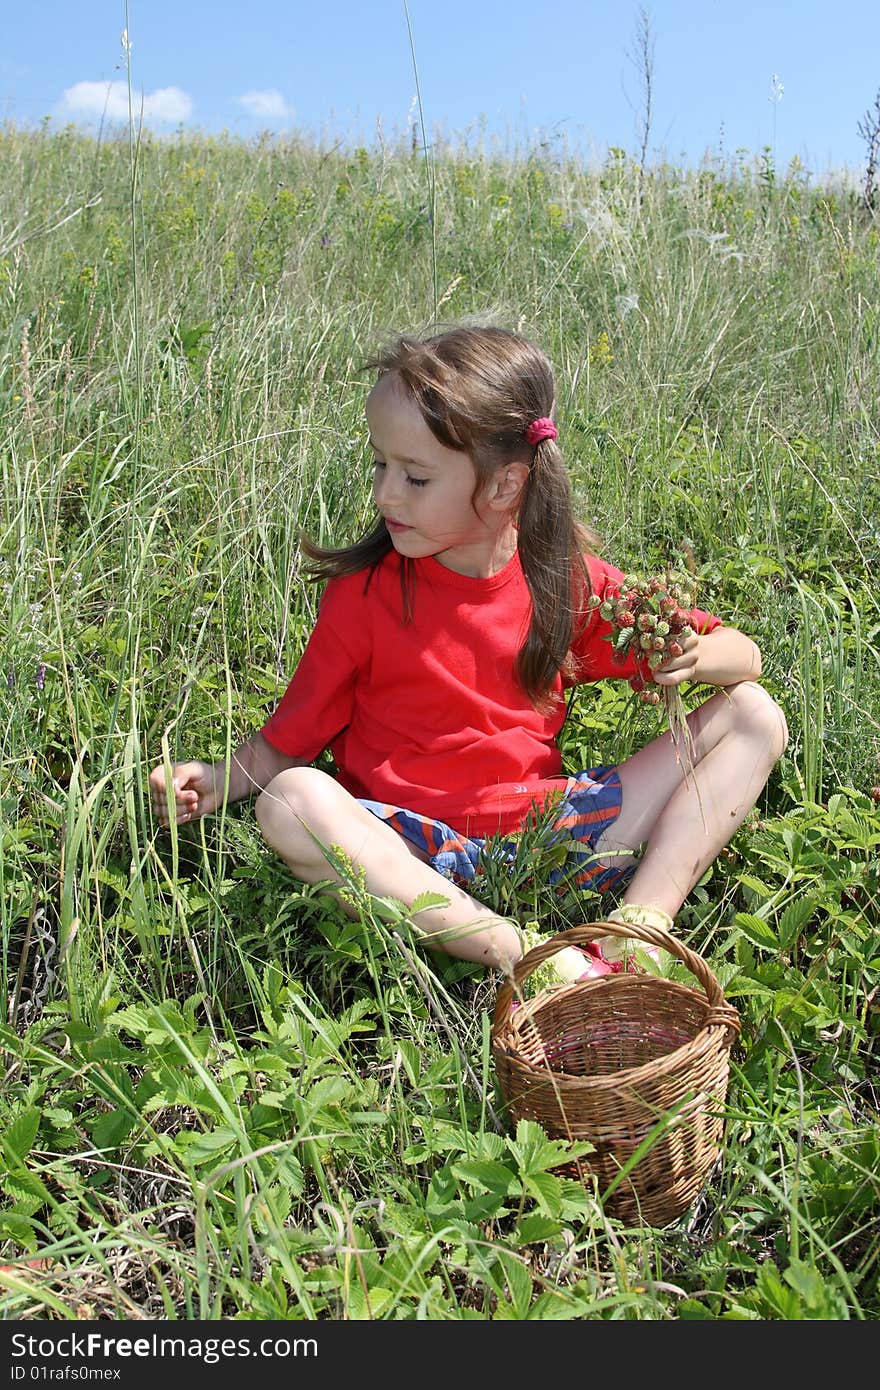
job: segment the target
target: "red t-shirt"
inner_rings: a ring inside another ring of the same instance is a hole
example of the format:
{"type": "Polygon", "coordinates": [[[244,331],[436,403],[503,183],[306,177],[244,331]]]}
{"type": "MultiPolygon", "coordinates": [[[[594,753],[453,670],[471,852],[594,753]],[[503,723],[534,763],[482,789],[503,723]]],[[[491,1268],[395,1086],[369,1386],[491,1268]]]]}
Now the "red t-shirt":
{"type": "MultiPolygon", "coordinates": [[[[399,556],[392,550],[370,576],[366,571],[327,582],[317,620],[298,666],[276,710],[261,733],[277,750],[309,763],[329,747],[335,761],[340,783],[356,797],[395,804],[443,821],[465,834],[483,836],[514,831],[525,822],[531,809],[567,785],[556,740],[565,716],[564,700],[550,714],[538,712],[514,679],[514,662],[530,625],[531,601],[517,554],[498,575],[478,579],[453,572],[431,557],[414,561],[413,621],[403,622],[399,556]]],[[[610,677],[628,679],[637,673],[634,661],[613,662],[608,623],[595,610],[573,648],[578,684],[610,677]]],[[[586,559],[594,593],[618,589],[624,573],[594,556],[586,559]]],[[[721,620],[695,609],[690,620],[696,632],[712,631],[721,620]]],[[[564,682],[558,676],[554,688],[562,696],[564,682]]]]}

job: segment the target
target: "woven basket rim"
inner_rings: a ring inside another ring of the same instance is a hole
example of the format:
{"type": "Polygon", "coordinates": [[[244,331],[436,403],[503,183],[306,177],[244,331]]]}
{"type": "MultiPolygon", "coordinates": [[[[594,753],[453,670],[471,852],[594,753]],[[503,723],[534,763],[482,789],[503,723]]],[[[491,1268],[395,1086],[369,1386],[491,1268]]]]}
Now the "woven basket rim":
{"type": "MultiPolygon", "coordinates": [[[[539,1078],[551,1075],[562,1091],[613,1091],[651,1079],[660,1078],[700,1059],[721,1044],[724,1051],[729,1050],[725,1038],[726,1026],[721,1020],[703,1024],[694,1037],[663,1055],[635,1067],[626,1068],[604,1075],[579,1076],[555,1070],[546,1063],[533,1063],[524,1059],[510,1032],[514,1015],[493,1034],[491,1041],[493,1052],[503,1053],[523,1070],[539,1078]]],[[[520,1007],[525,1010],[531,1005],[545,1006],[570,993],[614,990],[632,986],[633,980],[621,974],[583,982],[574,982],[551,987],[520,1007]]],[[[678,982],[648,976],[644,978],[649,987],[659,987],[677,995],[687,995],[709,1011],[710,1007],[704,995],[691,987],[678,982]]],[[[539,1010],[533,1007],[522,1018],[523,1022],[539,1010]]]]}

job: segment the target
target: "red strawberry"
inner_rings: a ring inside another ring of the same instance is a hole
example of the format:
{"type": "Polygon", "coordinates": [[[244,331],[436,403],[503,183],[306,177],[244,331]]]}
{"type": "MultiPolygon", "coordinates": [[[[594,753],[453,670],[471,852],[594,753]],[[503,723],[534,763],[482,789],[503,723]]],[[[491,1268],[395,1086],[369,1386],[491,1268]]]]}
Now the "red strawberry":
{"type": "Polygon", "coordinates": [[[668,648],[668,652],[671,657],[680,657],[683,653],[683,649],[680,643],[676,641],[670,641],[668,648]]]}

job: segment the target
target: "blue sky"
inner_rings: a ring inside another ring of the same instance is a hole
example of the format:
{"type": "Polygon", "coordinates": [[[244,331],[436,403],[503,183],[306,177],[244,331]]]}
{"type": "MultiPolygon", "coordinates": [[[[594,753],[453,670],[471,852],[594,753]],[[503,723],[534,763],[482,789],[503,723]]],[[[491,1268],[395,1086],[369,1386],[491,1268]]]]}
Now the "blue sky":
{"type": "MultiPolygon", "coordinates": [[[[408,0],[427,134],[479,141],[513,154],[545,139],[601,159],[610,144],[637,152],[644,106],[639,72],[633,61],[640,10],[647,12],[653,48],[653,104],[650,149],[677,162],[698,163],[707,152],[728,158],[770,146],[781,165],[797,154],[813,173],[863,168],[867,149],[857,129],[880,89],[880,0],[650,0],[643,6],[623,0],[408,0]]],[[[130,0],[127,11],[132,77],[147,125],[160,132],[184,128],[250,137],[264,130],[300,129],[325,142],[372,143],[380,126],[389,143],[411,126],[416,88],[404,0],[251,0],[130,0]]],[[[120,37],[127,21],[124,0],[40,0],[33,5],[6,0],[0,55],[0,119],[31,126],[45,117],[96,127],[102,113],[120,120],[127,108],[120,37]]]]}

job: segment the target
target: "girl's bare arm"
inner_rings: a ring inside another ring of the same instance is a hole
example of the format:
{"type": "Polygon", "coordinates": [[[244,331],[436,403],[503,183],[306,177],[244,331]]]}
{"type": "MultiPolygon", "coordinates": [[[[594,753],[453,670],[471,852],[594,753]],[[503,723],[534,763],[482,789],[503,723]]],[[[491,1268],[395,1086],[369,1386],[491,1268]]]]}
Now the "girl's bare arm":
{"type": "MultiPolygon", "coordinates": [[[[278,773],[291,767],[304,765],[304,761],[279,752],[258,731],[235,749],[229,759],[211,763],[194,760],[175,764],[170,768],[175,821],[179,823],[200,818],[217,810],[221,805],[240,800],[262,790],[278,773]]],[[[171,822],[166,767],[164,763],[153,768],[149,779],[154,812],[161,825],[167,826],[171,822]]]]}

